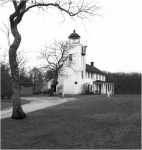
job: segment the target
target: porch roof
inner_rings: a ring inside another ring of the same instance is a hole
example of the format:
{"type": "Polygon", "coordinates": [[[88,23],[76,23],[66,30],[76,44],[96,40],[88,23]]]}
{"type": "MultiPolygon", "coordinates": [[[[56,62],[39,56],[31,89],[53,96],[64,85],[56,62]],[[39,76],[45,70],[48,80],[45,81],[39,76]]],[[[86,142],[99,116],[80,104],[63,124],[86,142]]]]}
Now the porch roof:
{"type": "Polygon", "coordinates": [[[104,83],[113,84],[115,83],[110,82],[112,83],[109,82],[98,80],[97,80],[92,83],[104,83]]]}
{"type": "Polygon", "coordinates": [[[95,81],[93,82],[95,83],[108,83],[105,81],[97,80],[95,81]]]}

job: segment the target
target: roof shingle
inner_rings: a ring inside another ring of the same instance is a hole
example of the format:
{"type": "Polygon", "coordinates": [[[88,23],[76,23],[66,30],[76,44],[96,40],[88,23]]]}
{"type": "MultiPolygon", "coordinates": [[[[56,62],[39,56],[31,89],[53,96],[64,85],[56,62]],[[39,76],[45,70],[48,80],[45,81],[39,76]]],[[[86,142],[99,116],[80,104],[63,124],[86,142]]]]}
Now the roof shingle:
{"type": "Polygon", "coordinates": [[[106,74],[97,68],[91,65],[86,64],[86,71],[89,72],[98,74],[103,75],[104,75],[106,74]]]}

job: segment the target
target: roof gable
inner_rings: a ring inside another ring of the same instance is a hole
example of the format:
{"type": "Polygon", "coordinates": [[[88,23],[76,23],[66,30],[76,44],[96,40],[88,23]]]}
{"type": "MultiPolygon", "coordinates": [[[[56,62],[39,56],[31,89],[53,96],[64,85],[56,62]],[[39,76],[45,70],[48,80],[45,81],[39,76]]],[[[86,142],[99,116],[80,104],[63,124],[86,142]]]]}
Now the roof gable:
{"type": "Polygon", "coordinates": [[[104,75],[106,74],[97,68],[91,65],[86,64],[86,71],[93,73],[100,74],[100,75],[104,75]]]}

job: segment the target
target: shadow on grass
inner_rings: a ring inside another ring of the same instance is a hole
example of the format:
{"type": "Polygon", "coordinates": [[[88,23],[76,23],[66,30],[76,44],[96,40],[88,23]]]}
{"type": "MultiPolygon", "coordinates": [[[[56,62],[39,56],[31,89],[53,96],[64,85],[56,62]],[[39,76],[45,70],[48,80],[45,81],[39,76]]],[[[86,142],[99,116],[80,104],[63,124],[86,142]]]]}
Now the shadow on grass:
{"type": "Polygon", "coordinates": [[[30,113],[29,112],[27,118],[23,120],[13,120],[10,118],[2,120],[1,125],[2,129],[1,136],[2,138],[1,145],[3,149],[67,149],[84,149],[99,149],[103,148],[116,149],[141,149],[141,120],[140,95],[124,95],[114,96],[108,99],[104,96],[94,96],[89,96],[78,97],[79,100],[75,101],[72,101],[30,113]]]}

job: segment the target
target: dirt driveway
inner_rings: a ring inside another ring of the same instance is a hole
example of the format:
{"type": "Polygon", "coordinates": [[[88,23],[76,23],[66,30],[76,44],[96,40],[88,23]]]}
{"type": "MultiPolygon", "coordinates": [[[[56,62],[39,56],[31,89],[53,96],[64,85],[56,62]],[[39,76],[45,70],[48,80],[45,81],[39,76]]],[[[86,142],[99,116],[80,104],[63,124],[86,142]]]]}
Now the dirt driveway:
{"type": "MultiPolygon", "coordinates": [[[[73,98],[67,98],[51,97],[38,97],[34,96],[36,97],[21,97],[21,99],[29,100],[30,102],[30,103],[22,105],[22,107],[25,113],[31,112],[34,111],[48,107],[60,104],[68,101],[75,100],[77,99],[73,98]]],[[[7,109],[0,112],[1,118],[1,119],[11,117],[12,113],[12,109],[11,107],[7,109]]]]}

